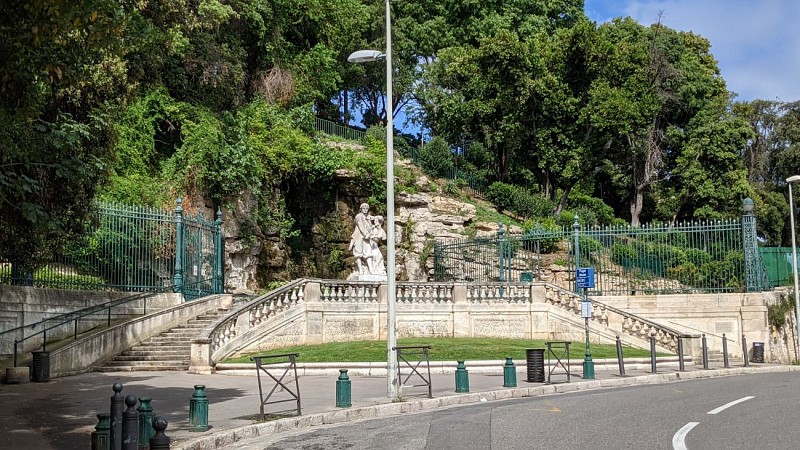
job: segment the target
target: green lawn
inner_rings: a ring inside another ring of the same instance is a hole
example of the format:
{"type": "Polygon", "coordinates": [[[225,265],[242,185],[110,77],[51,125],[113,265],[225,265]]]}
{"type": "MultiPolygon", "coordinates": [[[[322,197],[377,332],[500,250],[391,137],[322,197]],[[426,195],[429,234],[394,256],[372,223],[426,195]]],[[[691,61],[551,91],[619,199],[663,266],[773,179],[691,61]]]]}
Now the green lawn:
{"type": "MultiPolygon", "coordinates": [[[[411,338],[398,340],[398,346],[413,346],[430,345],[430,359],[436,361],[479,360],[500,360],[510,356],[515,361],[526,361],[526,349],[539,348],[546,348],[545,341],[541,340],[486,338],[441,338],[411,338]]],[[[286,347],[225,360],[226,363],[236,363],[251,362],[249,358],[253,355],[272,355],[286,353],[299,353],[298,362],[375,362],[386,361],[386,341],[357,341],[312,345],[286,347]]],[[[590,348],[593,359],[617,358],[615,345],[591,344],[590,348]]],[[[584,341],[570,343],[570,359],[584,359],[584,341]]],[[[624,357],[650,357],[649,350],[623,347],[624,357]]]]}

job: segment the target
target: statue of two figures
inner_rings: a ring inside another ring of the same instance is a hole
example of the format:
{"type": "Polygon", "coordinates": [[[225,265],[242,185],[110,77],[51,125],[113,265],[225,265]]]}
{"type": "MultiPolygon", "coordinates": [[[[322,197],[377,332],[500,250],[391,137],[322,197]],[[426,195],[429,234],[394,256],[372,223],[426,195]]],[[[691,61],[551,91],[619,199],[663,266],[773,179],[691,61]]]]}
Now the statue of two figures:
{"type": "Polygon", "coordinates": [[[369,214],[369,205],[363,202],[360,206],[360,212],[355,215],[355,226],[351,238],[349,248],[355,257],[356,269],[347,279],[354,280],[385,280],[387,274],[383,256],[379,247],[380,242],[387,239],[386,231],[382,228],[384,220],[382,216],[373,216],[369,214]]]}

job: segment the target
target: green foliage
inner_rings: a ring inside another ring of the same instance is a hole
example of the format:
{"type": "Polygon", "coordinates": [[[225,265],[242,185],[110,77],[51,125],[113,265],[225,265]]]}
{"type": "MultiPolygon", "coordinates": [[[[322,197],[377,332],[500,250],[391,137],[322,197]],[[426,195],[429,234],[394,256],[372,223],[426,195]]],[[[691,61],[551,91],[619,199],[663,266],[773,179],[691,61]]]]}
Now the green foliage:
{"type": "Polygon", "coordinates": [[[538,251],[542,253],[552,253],[558,249],[558,244],[563,238],[562,233],[562,228],[558,226],[552,218],[547,218],[541,220],[527,219],[523,225],[523,227],[526,243],[526,249],[530,251],[536,251],[538,246],[538,251]]]}
{"type": "Polygon", "coordinates": [[[443,178],[448,178],[454,169],[452,152],[448,144],[440,137],[436,137],[419,150],[418,163],[423,170],[428,174],[434,177],[443,178]]]}
{"type": "Polygon", "coordinates": [[[486,191],[487,198],[494,203],[499,211],[506,210],[523,217],[528,218],[542,218],[551,217],[553,208],[552,202],[539,195],[533,194],[526,190],[515,185],[498,182],[493,182],[486,191]]]}
{"type": "Polygon", "coordinates": [[[777,330],[782,329],[787,323],[786,319],[795,309],[795,296],[785,293],[781,293],[776,303],[767,305],[768,315],[768,322],[770,326],[777,330]]]}
{"type": "Polygon", "coordinates": [[[614,219],[614,209],[601,200],[593,197],[572,192],[570,195],[568,203],[569,207],[573,209],[573,212],[584,218],[584,223],[591,225],[610,225],[614,219]],[[592,219],[588,218],[591,212],[592,219]]]}

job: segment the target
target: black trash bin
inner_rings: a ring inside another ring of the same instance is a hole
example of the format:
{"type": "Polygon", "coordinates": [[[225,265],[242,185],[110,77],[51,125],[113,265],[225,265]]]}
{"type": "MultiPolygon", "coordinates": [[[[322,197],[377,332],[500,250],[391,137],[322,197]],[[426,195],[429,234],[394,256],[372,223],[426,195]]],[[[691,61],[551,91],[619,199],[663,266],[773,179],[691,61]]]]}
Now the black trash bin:
{"type": "Polygon", "coordinates": [[[49,352],[41,351],[36,352],[32,352],[33,357],[32,362],[31,379],[35,382],[48,382],[50,377],[49,352]]]}
{"type": "Polygon", "coordinates": [[[764,363],[764,342],[753,342],[753,354],[750,362],[760,363],[764,363]]]}
{"type": "Polygon", "coordinates": [[[545,382],[544,356],[545,349],[526,349],[527,377],[527,382],[545,382]]]}

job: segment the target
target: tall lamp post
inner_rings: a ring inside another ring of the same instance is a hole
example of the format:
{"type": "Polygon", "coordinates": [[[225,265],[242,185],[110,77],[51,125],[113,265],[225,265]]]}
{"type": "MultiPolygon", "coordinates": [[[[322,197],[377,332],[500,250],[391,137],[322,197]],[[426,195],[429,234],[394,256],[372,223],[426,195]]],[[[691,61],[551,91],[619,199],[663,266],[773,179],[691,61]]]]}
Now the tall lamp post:
{"type": "Polygon", "coordinates": [[[385,53],[375,50],[360,50],[353,53],[348,57],[348,62],[359,63],[375,61],[382,59],[386,59],[386,113],[387,117],[386,128],[386,170],[387,188],[386,197],[387,231],[387,365],[388,397],[393,401],[399,400],[399,391],[397,383],[397,360],[394,348],[396,344],[396,327],[395,232],[394,192],[393,131],[392,77],[390,0],[385,0],[386,30],[386,49],[385,53]]]}
{"type": "Polygon", "coordinates": [[[794,279],[795,297],[795,316],[797,338],[800,346],[800,295],[798,279],[797,252],[793,202],[792,187],[792,183],[795,182],[800,181],[800,175],[795,175],[786,179],[789,189],[790,222],[792,242],[792,263],[794,279]]]}

